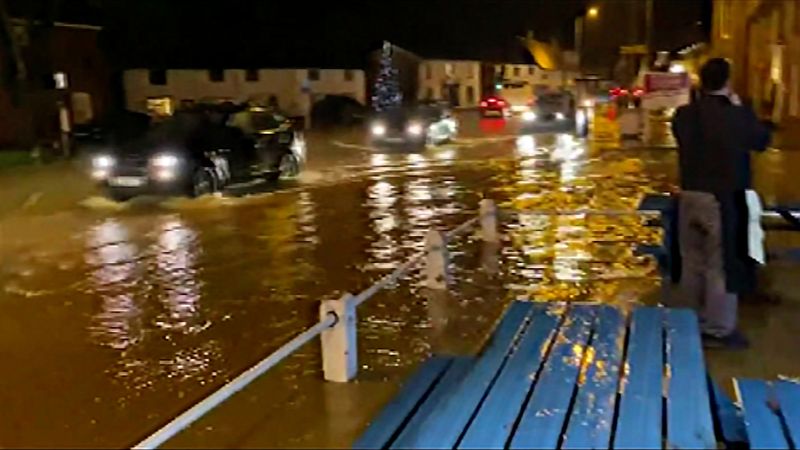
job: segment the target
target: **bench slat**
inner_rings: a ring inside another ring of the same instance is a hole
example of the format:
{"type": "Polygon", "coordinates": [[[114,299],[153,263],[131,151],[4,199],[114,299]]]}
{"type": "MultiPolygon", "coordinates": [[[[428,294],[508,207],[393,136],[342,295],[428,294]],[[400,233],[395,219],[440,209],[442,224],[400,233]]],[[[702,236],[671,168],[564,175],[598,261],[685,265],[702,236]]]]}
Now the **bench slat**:
{"type": "Polygon", "coordinates": [[[625,319],[617,308],[606,306],[599,306],[596,315],[596,322],[594,336],[591,347],[594,351],[584,377],[585,379],[579,389],[562,448],[567,449],[610,448],[611,430],[615,409],[626,328],[625,319]]]}
{"type": "Polygon", "coordinates": [[[742,405],[748,438],[751,448],[786,449],[790,448],[783,433],[782,426],[779,418],[770,405],[770,387],[766,381],[745,379],[734,379],[738,398],[742,405]]]}
{"type": "Polygon", "coordinates": [[[537,373],[543,359],[544,352],[556,331],[560,321],[559,313],[553,308],[549,308],[545,305],[535,305],[531,322],[525,334],[483,403],[461,442],[458,448],[503,448],[506,443],[533,382],[533,374],[537,373]]]}
{"type": "Polygon", "coordinates": [[[496,330],[488,346],[478,359],[469,374],[447,399],[436,408],[419,428],[413,439],[408,440],[408,448],[453,448],[483,398],[485,393],[491,386],[498,372],[504,364],[516,337],[532,310],[533,303],[516,301],[508,309],[496,330]]]}
{"type": "Polygon", "coordinates": [[[666,309],[664,313],[666,333],[666,354],[669,371],[667,399],[667,447],[680,449],[695,448],[716,448],[716,443],[710,406],[710,402],[698,322],[694,312],[686,309],[666,309]]]}
{"type": "Polygon", "coordinates": [[[642,307],[633,311],[628,347],[626,370],[620,402],[620,410],[615,432],[614,448],[626,448],[637,449],[662,448],[662,391],[663,359],[662,312],[660,308],[642,307]]]}
{"type": "Polygon", "coordinates": [[[788,381],[779,381],[774,384],[775,393],[788,429],[789,435],[793,442],[795,448],[800,448],[800,384],[788,381]]]}
{"type": "Polygon", "coordinates": [[[405,383],[389,404],[382,409],[380,413],[353,445],[354,449],[373,449],[385,447],[406,420],[425,399],[432,388],[452,362],[452,358],[432,357],[423,363],[413,376],[405,383]]]}
{"type": "Polygon", "coordinates": [[[452,393],[454,389],[465,377],[474,364],[474,358],[468,357],[456,357],[447,371],[436,386],[434,390],[420,407],[407,424],[394,442],[390,448],[409,448],[409,442],[413,442],[421,424],[424,423],[437,406],[452,393]]]}
{"type": "Polygon", "coordinates": [[[519,425],[511,441],[511,448],[556,448],[568,414],[584,352],[592,329],[594,314],[591,306],[575,306],[570,309],[551,350],[540,377],[536,384],[529,403],[526,407],[519,425]]]}

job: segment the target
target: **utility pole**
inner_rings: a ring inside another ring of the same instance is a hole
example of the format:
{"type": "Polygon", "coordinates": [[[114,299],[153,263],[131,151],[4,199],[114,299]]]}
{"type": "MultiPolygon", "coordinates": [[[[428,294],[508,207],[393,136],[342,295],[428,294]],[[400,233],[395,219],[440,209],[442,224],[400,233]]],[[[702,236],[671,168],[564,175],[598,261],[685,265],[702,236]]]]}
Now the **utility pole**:
{"type": "Polygon", "coordinates": [[[654,11],[654,0],[646,0],[645,9],[645,41],[647,53],[645,56],[645,67],[648,71],[651,66],[651,57],[654,53],[653,44],[654,11]]]}

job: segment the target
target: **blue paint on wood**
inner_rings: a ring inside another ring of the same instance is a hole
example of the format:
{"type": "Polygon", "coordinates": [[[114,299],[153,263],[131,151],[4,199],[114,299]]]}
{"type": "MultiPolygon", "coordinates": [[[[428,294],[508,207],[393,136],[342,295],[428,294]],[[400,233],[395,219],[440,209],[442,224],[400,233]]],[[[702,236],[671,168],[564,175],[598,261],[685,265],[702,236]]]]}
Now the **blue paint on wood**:
{"type": "Polygon", "coordinates": [[[712,396],[712,405],[720,430],[722,438],[726,444],[747,443],[747,438],[743,415],[741,411],[713,380],[707,376],[712,396]]]}
{"type": "Polygon", "coordinates": [[[400,391],[369,426],[365,432],[359,437],[353,445],[354,449],[373,449],[386,447],[402,425],[422,402],[423,402],[433,386],[451,364],[451,358],[433,357],[423,363],[417,371],[403,386],[400,391]]]}
{"type": "Polygon", "coordinates": [[[562,446],[565,449],[605,449],[610,447],[611,434],[621,368],[626,327],[625,319],[618,309],[607,306],[598,306],[596,312],[595,329],[591,347],[594,353],[586,369],[585,380],[579,389],[562,446]]]}
{"type": "Polygon", "coordinates": [[[540,378],[536,383],[533,393],[511,442],[510,448],[556,448],[567,417],[586,345],[590,335],[594,317],[592,307],[588,306],[574,306],[569,312],[543,368],[540,378]]]}
{"type": "Polygon", "coordinates": [[[627,373],[624,380],[618,419],[615,432],[614,448],[647,449],[660,449],[662,445],[662,387],[663,363],[662,310],[658,308],[643,307],[636,309],[633,313],[628,345],[627,366],[627,373]]]}
{"type": "Polygon", "coordinates": [[[668,366],[667,415],[667,447],[678,449],[716,448],[716,439],[714,433],[707,382],[698,322],[696,314],[689,309],[664,309],[666,335],[666,358],[668,366]]]}
{"type": "Polygon", "coordinates": [[[555,336],[560,322],[560,308],[550,308],[544,305],[535,305],[531,322],[516,350],[507,362],[492,389],[484,401],[461,442],[458,448],[504,448],[534,380],[533,378],[539,369],[551,339],[555,336]]]}
{"type": "Polygon", "coordinates": [[[737,392],[743,409],[747,433],[751,448],[760,449],[786,449],[790,448],[784,435],[780,419],[776,412],[777,404],[771,393],[771,388],[765,381],[744,379],[736,379],[737,392]]]}
{"type": "Polygon", "coordinates": [[[444,401],[462,381],[474,364],[474,358],[468,357],[456,357],[451,365],[432,392],[409,421],[390,448],[409,448],[410,444],[414,442],[419,428],[428,418],[440,403],[444,401]]]}
{"type": "Polygon", "coordinates": [[[775,393],[790,437],[794,448],[800,448],[800,384],[788,381],[779,381],[774,384],[775,393]]]}
{"type": "Polygon", "coordinates": [[[419,428],[413,439],[407,441],[409,448],[453,448],[484,397],[486,391],[490,389],[498,373],[512,348],[512,344],[532,310],[533,304],[529,302],[514,302],[505,314],[488,346],[478,359],[469,374],[447,399],[436,408],[419,428]]]}

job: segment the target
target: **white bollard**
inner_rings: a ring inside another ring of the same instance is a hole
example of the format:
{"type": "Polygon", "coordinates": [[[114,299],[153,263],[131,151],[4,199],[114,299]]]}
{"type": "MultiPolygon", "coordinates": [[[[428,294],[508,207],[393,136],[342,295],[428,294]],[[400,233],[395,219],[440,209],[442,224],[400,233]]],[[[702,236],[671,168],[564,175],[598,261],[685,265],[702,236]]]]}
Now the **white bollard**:
{"type": "Polygon", "coordinates": [[[435,230],[430,230],[426,237],[426,264],[427,280],[426,284],[428,288],[442,290],[447,289],[448,278],[448,254],[445,236],[442,232],[435,230]]]}
{"type": "Polygon", "coordinates": [[[326,300],[322,302],[320,309],[320,320],[327,318],[329,313],[335,313],[339,321],[332,327],[322,332],[321,338],[324,379],[328,381],[341,382],[348,382],[356,376],[357,370],[357,362],[356,307],[353,296],[349,293],[337,300],[326,300]]]}
{"type": "Polygon", "coordinates": [[[481,234],[482,239],[486,242],[497,243],[500,241],[497,229],[497,209],[493,200],[489,199],[484,199],[480,201],[480,212],[481,234]]]}

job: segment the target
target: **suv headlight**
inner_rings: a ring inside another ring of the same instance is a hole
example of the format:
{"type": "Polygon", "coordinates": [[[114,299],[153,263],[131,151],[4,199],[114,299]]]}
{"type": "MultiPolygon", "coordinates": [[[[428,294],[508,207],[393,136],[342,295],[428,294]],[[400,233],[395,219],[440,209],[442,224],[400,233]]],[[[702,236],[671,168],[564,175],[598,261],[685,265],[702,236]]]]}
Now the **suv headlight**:
{"type": "Polygon", "coordinates": [[[373,123],[371,127],[371,133],[375,136],[383,136],[386,132],[386,127],[384,124],[380,123],[373,123]]]}
{"type": "Polygon", "coordinates": [[[94,169],[102,169],[106,170],[109,169],[115,165],[116,161],[114,157],[110,155],[97,155],[92,158],[92,165],[94,169]]]}
{"type": "Polygon", "coordinates": [[[563,113],[559,112],[558,112],[556,113],[555,114],[555,119],[558,120],[563,120],[565,119],[565,115],[563,113]]]}
{"type": "Polygon", "coordinates": [[[522,119],[525,121],[534,121],[537,119],[537,115],[534,112],[530,111],[525,111],[522,115],[522,119]]]}
{"type": "Polygon", "coordinates": [[[407,128],[407,132],[412,135],[417,136],[421,135],[423,131],[423,126],[419,123],[410,123],[407,128]]]}
{"type": "Polygon", "coordinates": [[[154,156],[151,160],[151,164],[155,167],[160,168],[173,168],[178,165],[180,159],[176,156],[171,154],[162,154],[154,156]]]}

